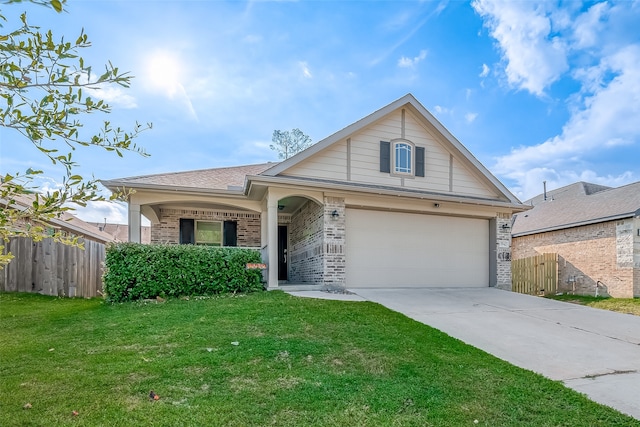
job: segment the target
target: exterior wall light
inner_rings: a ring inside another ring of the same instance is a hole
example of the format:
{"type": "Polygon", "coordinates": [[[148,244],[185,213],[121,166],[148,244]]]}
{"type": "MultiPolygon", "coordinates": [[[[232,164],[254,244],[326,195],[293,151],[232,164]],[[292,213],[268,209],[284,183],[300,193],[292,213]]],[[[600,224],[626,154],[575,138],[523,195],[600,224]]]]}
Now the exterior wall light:
{"type": "Polygon", "coordinates": [[[335,219],[339,217],[339,212],[337,210],[333,210],[331,214],[332,218],[335,219]]]}
{"type": "Polygon", "coordinates": [[[502,224],[501,228],[504,230],[507,230],[511,228],[509,224],[507,223],[503,223],[505,224],[502,224]]]}

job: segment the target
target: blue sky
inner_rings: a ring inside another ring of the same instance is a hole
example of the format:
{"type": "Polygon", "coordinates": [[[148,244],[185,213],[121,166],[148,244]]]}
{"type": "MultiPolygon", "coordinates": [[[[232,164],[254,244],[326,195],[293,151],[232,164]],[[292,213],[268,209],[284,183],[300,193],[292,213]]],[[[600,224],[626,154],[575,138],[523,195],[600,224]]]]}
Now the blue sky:
{"type": "MultiPolygon", "coordinates": [[[[27,4],[1,6],[9,20],[4,29],[17,25],[15,16],[27,9],[29,22],[54,31],[54,35],[75,39],[83,27],[94,45],[82,55],[96,70],[109,61],[136,76],[131,89],[109,88],[96,94],[110,102],[114,113],[86,121],[88,131],[104,119],[126,128],[137,122],[153,122],[153,128],[137,140],[152,156],[144,158],[129,152],[124,159],[99,150],[85,149],[73,153],[83,174],[101,179],[273,161],[278,157],[269,147],[273,130],[301,129],[316,142],[410,92],[522,201],[541,193],[544,179],[551,190],[580,180],[617,187],[640,179],[640,1],[577,2],[493,1],[452,2],[372,1],[225,2],[219,1],[70,1],[64,14],[27,4]]],[[[54,188],[62,173],[49,165],[25,140],[3,129],[1,137],[1,172],[16,172],[31,167],[44,169],[48,178],[41,183],[43,189],[54,188]]],[[[84,220],[126,222],[126,207],[98,203],[76,212],[84,220]]]]}

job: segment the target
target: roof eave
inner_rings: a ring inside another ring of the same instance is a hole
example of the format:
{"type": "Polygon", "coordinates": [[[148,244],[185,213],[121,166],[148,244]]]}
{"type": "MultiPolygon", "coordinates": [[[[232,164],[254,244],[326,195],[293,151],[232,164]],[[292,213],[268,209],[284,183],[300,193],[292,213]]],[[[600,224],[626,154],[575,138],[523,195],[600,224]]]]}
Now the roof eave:
{"type": "Polygon", "coordinates": [[[244,196],[246,187],[240,190],[231,190],[217,189],[198,187],[192,187],[176,186],[160,184],[147,184],[131,183],[126,181],[114,180],[101,180],[100,183],[113,192],[117,192],[123,189],[148,190],[162,192],[179,192],[189,194],[206,194],[230,196],[244,196]]]}
{"type": "Polygon", "coordinates": [[[429,193],[413,191],[392,190],[381,188],[375,188],[351,185],[347,183],[342,184],[338,183],[329,183],[325,181],[310,181],[293,177],[271,176],[257,175],[259,176],[247,176],[247,188],[249,192],[254,184],[278,184],[293,185],[303,187],[319,188],[325,190],[333,190],[366,193],[371,194],[404,197],[415,199],[426,199],[441,202],[449,202],[469,204],[491,207],[507,208],[514,212],[521,212],[531,208],[520,203],[516,204],[511,202],[485,199],[477,199],[461,196],[451,196],[440,193],[429,193]]]}

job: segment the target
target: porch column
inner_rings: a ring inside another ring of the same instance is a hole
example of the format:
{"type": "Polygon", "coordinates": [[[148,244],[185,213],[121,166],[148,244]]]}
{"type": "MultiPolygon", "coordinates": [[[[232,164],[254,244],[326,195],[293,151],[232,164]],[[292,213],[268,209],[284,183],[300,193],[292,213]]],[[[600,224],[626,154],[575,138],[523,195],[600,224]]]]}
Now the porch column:
{"type": "Polygon", "coordinates": [[[129,242],[140,243],[141,241],[141,217],[140,206],[141,205],[129,202],[128,205],[128,238],[129,242]]]}
{"type": "Polygon", "coordinates": [[[277,238],[278,234],[278,201],[277,197],[270,193],[267,199],[267,240],[268,244],[267,248],[268,260],[268,279],[267,283],[268,289],[274,289],[278,287],[278,242],[277,238]]]}

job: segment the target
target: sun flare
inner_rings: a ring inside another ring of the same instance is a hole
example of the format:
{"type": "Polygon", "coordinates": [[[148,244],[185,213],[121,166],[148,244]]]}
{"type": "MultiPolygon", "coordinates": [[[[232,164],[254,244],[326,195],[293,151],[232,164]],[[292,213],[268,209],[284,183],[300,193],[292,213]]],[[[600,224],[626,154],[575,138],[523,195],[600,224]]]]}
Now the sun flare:
{"type": "Polygon", "coordinates": [[[169,96],[174,95],[178,89],[180,82],[182,72],[179,60],[169,52],[161,51],[153,54],[148,58],[147,67],[149,82],[154,88],[159,88],[167,92],[169,96]]]}

